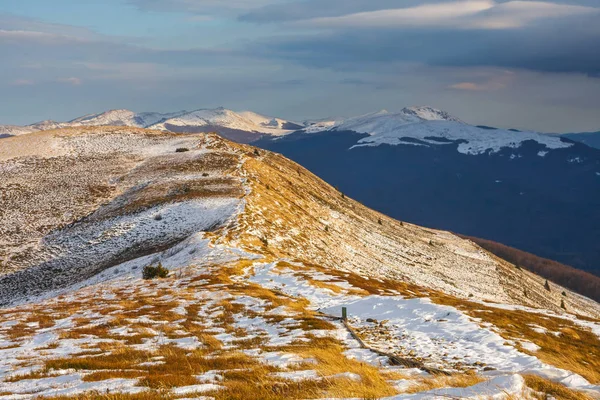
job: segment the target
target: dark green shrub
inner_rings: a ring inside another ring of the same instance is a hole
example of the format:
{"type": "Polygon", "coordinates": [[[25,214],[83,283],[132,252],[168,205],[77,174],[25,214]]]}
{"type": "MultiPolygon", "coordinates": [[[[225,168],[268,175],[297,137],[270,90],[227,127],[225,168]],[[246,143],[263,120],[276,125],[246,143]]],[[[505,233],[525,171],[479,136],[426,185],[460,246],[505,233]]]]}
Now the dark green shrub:
{"type": "Polygon", "coordinates": [[[189,148],[177,148],[176,151],[177,153],[188,152],[189,150],[189,148]]]}
{"type": "Polygon", "coordinates": [[[159,264],[155,266],[151,265],[144,267],[143,272],[143,278],[147,280],[159,278],[165,278],[169,275],[169,270],[163,267],[161,263],[159,263],[159,264]]]}

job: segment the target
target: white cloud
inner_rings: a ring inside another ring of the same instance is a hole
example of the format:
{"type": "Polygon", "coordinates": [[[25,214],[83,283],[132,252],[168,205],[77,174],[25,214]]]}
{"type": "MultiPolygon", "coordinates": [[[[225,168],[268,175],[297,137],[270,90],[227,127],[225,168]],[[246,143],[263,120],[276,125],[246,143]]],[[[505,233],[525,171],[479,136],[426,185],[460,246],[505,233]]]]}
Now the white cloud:
{"type": "Polygon", "coordinates": [[[538,1],[510,1],[506,3],[497,3],[493,0],[459,0],[452,2],[429,4],[406,8],[382,10],[352,14],[336,17],[317,18],[297,23],[301,25],[330,28],[393,28],[414,27],[468,29],[505,29],[522,27],[540,20],[593,13],[600,13],[600,8],[560,4],[538,1]]]}
{"type": "Polygon", "coordinates": [[[512,83],[517,78],[515,73],[512,71],[504,70],[487,76],[487,73],[482,74],[484,78],[478,77],[472,77],[478,79],[473,79],[466,81],[462,81],[448,86],[447,88],[451,89],[467,91],[494,91],[504,89],[512,83]]]}
{"type": "Polygon", "coordinates": [[[18,79],[11,82],[11,85],[16,86],[31,86],[35,84],[36,83],[32,80],[28,79],[18,79]]]}
{"type": "Polygon", "coordinates": [[[80,78],[74,77],[69,77],[67,78],[61,78],[57,79],[57,82],[61,83],[68,84],[75,86],[81,85],[83,82],[80,78]]]}

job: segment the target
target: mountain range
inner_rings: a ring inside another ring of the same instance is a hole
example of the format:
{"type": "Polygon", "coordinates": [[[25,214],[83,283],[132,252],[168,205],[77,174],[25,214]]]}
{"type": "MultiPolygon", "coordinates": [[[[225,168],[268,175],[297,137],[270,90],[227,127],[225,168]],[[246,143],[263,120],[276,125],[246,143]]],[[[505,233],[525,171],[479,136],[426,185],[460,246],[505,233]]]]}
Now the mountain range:
{"type": "MultiPolygon", "coordinates": [[[[77,126],[3,138],[0,145],[0,399],[74,399],[155,400],[190,398],[223,400],[354,399],[419,400],[448,399],[587,399],[600,397],[600,304],[486,251],[472,241],[446,231],[419,226],[370,209],[281,154],[230,141],[212,133],[186,134],[124,126],[77,126]]],[[[297,143],[296,135],[333,139],[329,158],[337,159],[337,139],[349,140],[348,153],[394,148],[442,149],[470,159],[504,153],[504,148],[480,154],[481,144],[460,148],[452,132],[442,144],[422,134],[421,145],[394,146],[364,142],[368,135],[344,130],[313,134],[303,132],[284,136],[274,142],[297,143]]],[[[421,117],[408,110],[395,117],[380,112],[371,125],[365,117],[352,122],[364,127],[389,127],[394,117],[420,124],[421,117]]],[[[535,144],[532,155],[542,160],[568,148],[561,141],[535,144]],[[542,146],[550,153],[540,157],[542,146]]],[[[460,123],[435,112],[443,130],[460,123]]]]}
{"type": "Polygon", "coordinates": [[[44,130],[74,127],[107,126],[124,126],[164,130],[182,133],[198,133],[217,132],[223,136],[239,142],[246,143],[255,141],[266,135],[271,136],[281,136],[303,128],[303,125],[277,118],[269,117],[248,111],[236,112],[222,108],[215,109],[203,109],[190,112],[184,111],[169,113],[146,112],[140,113],[122,109],[87,115],[67,122],[45,121],[25,126],[0,125],[0,135],[13,136],[44,130]]]}
{"type": "Polygon", "coordinates": [[[248,112],[235,112],[223,108],[171,113],[136,113],[126,110],[116,110],[86,116],[64,123],[48,121],[23,127],[0,127],[0,134],[15,135],[49,129],[108,125],[127,126],[183,133],[217,132],[224,137],[242,143],[252,143],[260,147],[278,152],[298,162],[350,196],[387,215],[422,225],[493,240],[600,275],[600,174],[600,151],[577,141],[585,141],[588,136],[578,134],[561,136],[469,125],[446,112],[429,107],[409,107],[396,112],[381,111],[356,117],[297,122],[248,112]]]}

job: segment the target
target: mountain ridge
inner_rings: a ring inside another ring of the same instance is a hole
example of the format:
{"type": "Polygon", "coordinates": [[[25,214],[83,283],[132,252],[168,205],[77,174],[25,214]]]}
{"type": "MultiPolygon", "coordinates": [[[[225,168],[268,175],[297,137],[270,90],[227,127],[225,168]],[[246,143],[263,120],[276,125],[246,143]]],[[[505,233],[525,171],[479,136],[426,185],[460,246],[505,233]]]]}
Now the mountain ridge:
{"type": "Polygon", "coordinates": [[[61,396],[73,397],[108,392],[111,397],[142,396],[148,400],[185,395],[211,396],[217,399],[364,398],[400,399],[450,397],[531,398],[542,383],[574,395],[599,395],[600,304],[499,259],[473,243],[449,232],[425,228],[391,218],[367,208],[284,156],[209,134],[190,135],[120,126],[116,127],[82,127],[40,132],[4,139],[0,151],[0,206],[3,217],[0,239],[0,297],[3,311],[0,315],[0,396],[25,398],[61,396]],[[143,279],[146,267],[160,267],[169,273],[164,279],[143,279]],[[339,320],[344,307],[349,313],[346,321],[339,320]]]}
{"type": "Polygon", "coordinates": [[[467,142],[459,147],[459,151],[478,154],[489,150],[496,151],[505,147],[519,147],[524,141],[531,140],[544,144],[550,150],[569,146],[569,142],[564,142],[555,136],[537,133],[511,130],[488,129],[470,125],[444,111],[428,106],[413,106],[404,108],[397,112],[391,112],[384,110],[355,117],[328,119],[298,123],[274,117],[266,116],[249,111],[235,112],[221,107],[214,109],[199,109],[191,112],[183,111],[162,114],[150,112],[138,113],[124,109],[116,109],[97,114],[91,114],[65,122],[45,121],[23,127],[0,125],[0,134],[10,135],[21,134],[42,130],[81,126],[97,126],[118,125],[174,131],[181,133],[200,133],[217,132],[230,139],[240,142],[250,143],[266,137],[274,137],[285,136],[298,131],[314,133],[336,130],[350,130],[361,133],[367,133],[373,138],[361,140],[356,146],[376,146],[381,144],[398,145],[424,145],[441,144],[440,140],[431,142],[428,137],[441,138],[445,140],[463,140],[467,142]],[[401,140],[409,137],[411,141],[401,140]]]}

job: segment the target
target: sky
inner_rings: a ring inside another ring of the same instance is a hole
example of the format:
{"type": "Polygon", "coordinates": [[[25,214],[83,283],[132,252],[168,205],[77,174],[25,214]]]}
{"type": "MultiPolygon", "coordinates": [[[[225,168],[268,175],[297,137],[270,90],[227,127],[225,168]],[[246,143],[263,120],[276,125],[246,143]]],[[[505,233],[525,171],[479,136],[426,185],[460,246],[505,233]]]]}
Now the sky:
{"type": "Polygon", "coordinates": [[[547,132],[600,131],[600,1],[594,0],[142,0],[0,0],[0,124],[27,124],[47,119],[69,120],[82,115],[123,107],[135,111],[171,111],[223,107],[239,111],[248,110],[293,120],[357,115],[384,109],[392,111],[413,105],[427,105],[444,110],[470,123],[547,132]]]}

